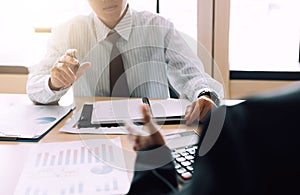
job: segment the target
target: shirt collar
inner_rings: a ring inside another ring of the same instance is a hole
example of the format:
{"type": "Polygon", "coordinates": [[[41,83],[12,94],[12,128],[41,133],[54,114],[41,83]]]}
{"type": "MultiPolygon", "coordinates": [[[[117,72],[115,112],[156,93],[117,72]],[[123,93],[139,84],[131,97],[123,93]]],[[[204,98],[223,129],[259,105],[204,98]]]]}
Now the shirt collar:
{"type": "MultiPolygon", "coordinates": [[[[133,21],[132,11],[129,6],[125,15],[121,20],[115,27],[113,30],[117,32],[121,37],[127,41],[129,40],[130,34],[132,29],[133,21]]],[[[106,38],[108,34],[112,29],[108,28],[97,16],[94,12],[94,22],[96,33],[97,40],[98,42],[102,41],[106,38]]]]}

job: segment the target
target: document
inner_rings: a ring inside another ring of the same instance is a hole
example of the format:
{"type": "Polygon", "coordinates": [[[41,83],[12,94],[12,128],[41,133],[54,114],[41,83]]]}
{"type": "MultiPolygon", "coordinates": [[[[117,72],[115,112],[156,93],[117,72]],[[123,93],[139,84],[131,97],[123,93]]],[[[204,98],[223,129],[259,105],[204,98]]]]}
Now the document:
{"type": "Polygon", "coordinates": [[[38,139],[46,133],[75,108],[74,105],[67,106],[49,105],[19,105],[14,104],[10,105],[6,105],[1,108],[0,117],[0,140],[8,140],[27,139],[31,139],[33,140],[38,139]]]}
{"type": "MultiPolygon", "coordinates": [[[[86,127],[79,127],[78,122],[79,124],[79,118],[83,118],[83,113],[84,108],[81,108],[81,109],[75,112],[74,110],[72,117],[68,119],[65,123],[59,130],[61,132],[76,134],[117,134],[121,135],[124,134],[128,134],[128,132],[125,126],[114,126],[104,127],[100,125],[94,125],[90,123],[91,121],[91,115],[92,109],[87,111],[91,113],[88,114],[89,117],[85,119],[88,120],[90,125],[86,125],[86,127]]],[[[86,105],[92,105],[92,103],[86,103],[83,107],[86,105]]]]}
{"type": "MultiPolygon", "coordinates": [[[[126,100],[99,101],[93,103],[93,108],[91,122],[93,124],[101,124],[122,123],[125,121],[130,120],[134,122],[141,122],[143,118],[141,111],[140,105],[145,102],[141,99],[128,99],[126,100]]],[[[169,98],[171,99],[162,99],[148,100],[148,102],[152,116],[157,122],[178,121],[176,122],[182,121],[185,114],[186,108],[191,102],[186,99],[175,99],[169,98]]]]}
{"type": "Polygon", "coordinates": [[[68,142],[44,143],[36,145],[31,150],[23,169],[14,194],[17,195],[29,194],[40,195],[50,195],[55,194],[59,195],[74,194],[126,194],[130,186],[130,181],[126,170],[122,147],[120,138],[102,139],[84,140],[68,142]]]}
{"type": "MultiPolygon", "coordinates": [[[[79,117],[77,117],[77,114],[75,114],[70,118],[66,121],[66,123],[58,130],[61,132],[76,134],[117,134],[121,135],[124,134],[128,134],[128,132],[125,126],[106,127],[102,127],[100,126],[96,127],[90,126],[92,127],[80,128],[78,127],[77,122],[79,117]]],[[[142,128],[141,126],[140,128],[142,128]]]]}

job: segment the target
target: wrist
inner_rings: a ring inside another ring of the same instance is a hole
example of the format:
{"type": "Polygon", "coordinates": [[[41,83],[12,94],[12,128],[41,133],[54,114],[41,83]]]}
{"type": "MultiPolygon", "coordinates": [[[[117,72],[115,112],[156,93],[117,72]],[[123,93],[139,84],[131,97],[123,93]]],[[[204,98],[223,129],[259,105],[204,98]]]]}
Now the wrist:
{"type": "Polygon", "coordinates": [[[218,96],[214,91],[208,89],[204,89],[206,90],[201,91],[197,97],[200,98],[202,96],[207,96],[218,106],[219,106],[220,100],[218,96]]]}
{"type": "Polygon", "coordinates": [[[51,83],[51,78],[49,78],[48,83],[49,88],[53,91],[61,91],[67,88],[68,87],[57,87],[53,86],[52,81],[51,83]]]}

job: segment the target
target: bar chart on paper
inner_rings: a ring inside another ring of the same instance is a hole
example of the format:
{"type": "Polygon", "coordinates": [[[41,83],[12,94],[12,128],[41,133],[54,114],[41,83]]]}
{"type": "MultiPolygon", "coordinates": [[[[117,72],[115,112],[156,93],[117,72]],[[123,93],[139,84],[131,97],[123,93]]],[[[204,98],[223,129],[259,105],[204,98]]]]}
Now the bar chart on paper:
{"type": "Polygon", "coordinates": [[[39,144],[31,151],[27,162],[25,166],[16,189],[15,194],[36,195],[45,195],[56,194],[60,195],[73,194],[123,194],[127,192],[129,188],[130,182],[128,178],[127,172],[123,170],[125,163],[119,138],[114,139],[89,140],[71,142],[49,143],[39,144]]]}
{"type": "Polygon", "coordinates": [[[70,165],[91,164],[96,162],[96,163],[101,161],[108,162],[114,162],[114,155],[113,146],[110,145],[108,146],[104,144],[99,144],[100,146],[96,146],[95,148],[91,148],[87,149],[84,145],[79,148],[74,149],[58,150],[57,153],[43,152],[37,153],[34,159],[35,159],[35,167],[48,167],[70,165]]]}

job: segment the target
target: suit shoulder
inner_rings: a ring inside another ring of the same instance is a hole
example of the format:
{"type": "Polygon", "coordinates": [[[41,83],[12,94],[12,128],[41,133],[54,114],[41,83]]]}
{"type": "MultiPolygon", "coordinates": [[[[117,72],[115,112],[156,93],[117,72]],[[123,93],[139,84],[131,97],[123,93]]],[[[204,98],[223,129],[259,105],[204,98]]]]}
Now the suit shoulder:
{"type": "Polygon", "coordinates": [[[89,28],[93,21],[93,17],[90,15],[76,15],[78,16],[74,16],[74,17],[62,22],[55,27],[55,29],[67,29],[65,28],[69,29],[70,27],[80,25],[82,27],[86,26],[85,27],[89,28]]]}
{"type": "Polygon", "coordinates": [[[143,26],[147,25],[156,26],[173,26],[173,23],[169,20],[162,16],[158,14],[147,11],[133,11],[134,21],[137,24],[135,25],[143,26]]]}

